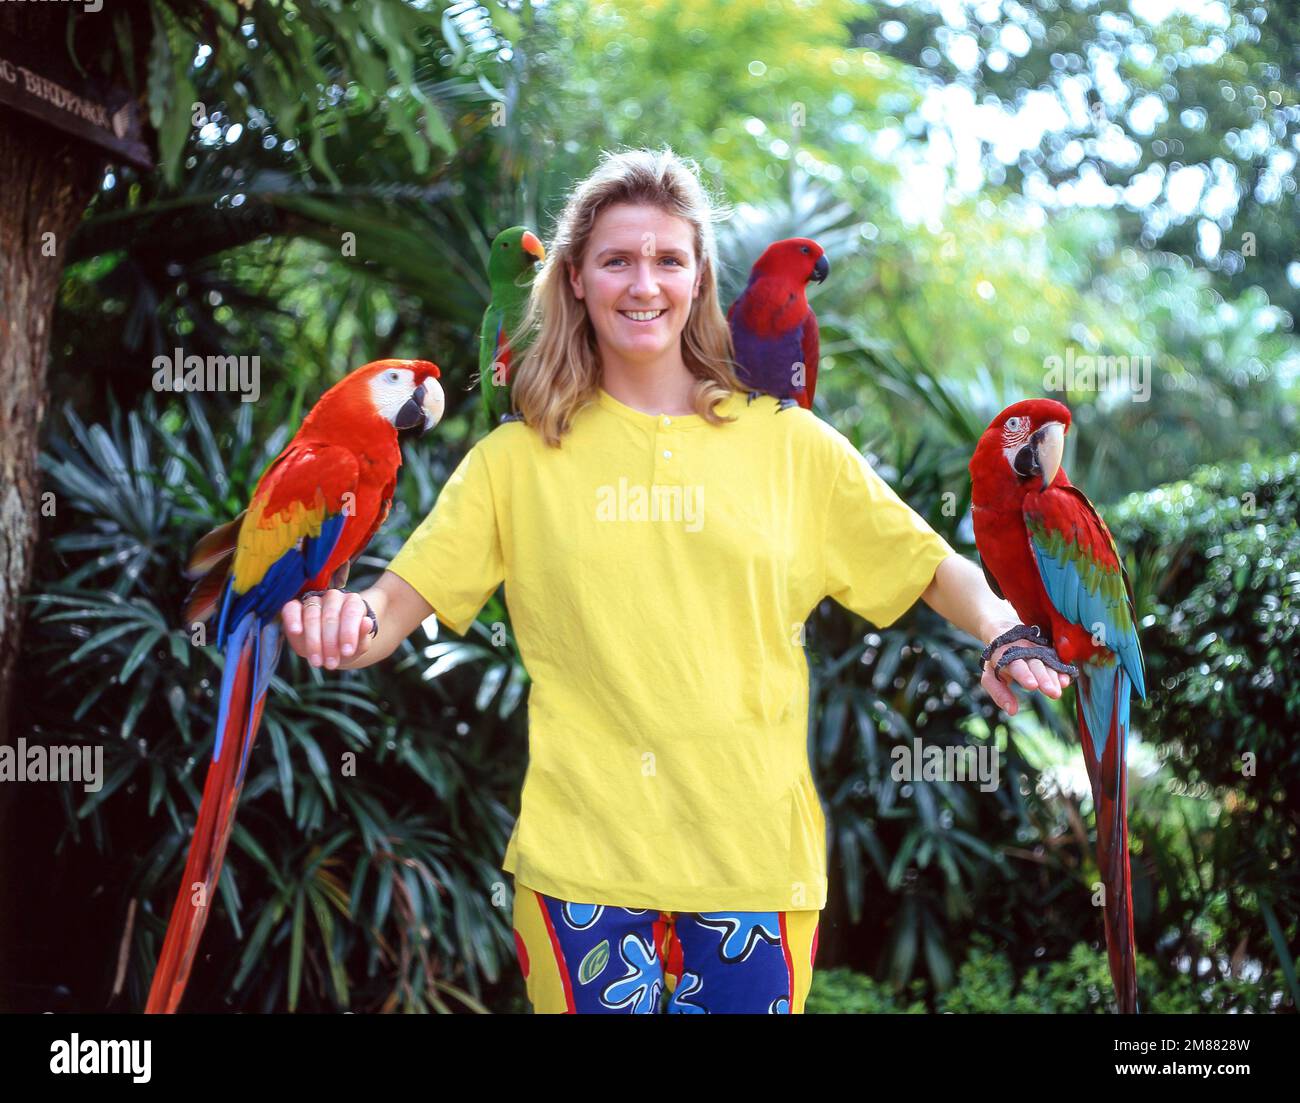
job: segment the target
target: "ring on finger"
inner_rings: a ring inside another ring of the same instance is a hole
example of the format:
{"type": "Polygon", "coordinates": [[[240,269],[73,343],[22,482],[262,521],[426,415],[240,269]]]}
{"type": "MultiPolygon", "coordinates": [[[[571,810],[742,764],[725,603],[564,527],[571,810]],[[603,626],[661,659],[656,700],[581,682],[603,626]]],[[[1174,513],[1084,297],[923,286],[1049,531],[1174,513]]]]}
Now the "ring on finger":
{"type": "Polygon", "coordinates": [[[300,599],[304,608],[313,606],[316,607],[322,607],[322,602],[319,600],[307,600],[310,599],[318,599],[323,596],[328,591],[316,590],[311,590],[302,594],[300,599]]]}

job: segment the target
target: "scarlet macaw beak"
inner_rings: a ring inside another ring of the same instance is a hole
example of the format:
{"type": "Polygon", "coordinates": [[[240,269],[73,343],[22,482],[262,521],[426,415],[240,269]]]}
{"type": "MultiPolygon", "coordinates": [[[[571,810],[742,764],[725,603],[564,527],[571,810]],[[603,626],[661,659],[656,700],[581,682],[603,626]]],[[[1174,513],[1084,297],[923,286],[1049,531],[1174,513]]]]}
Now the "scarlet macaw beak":
{"type": "Polygon", "coordinates": [[[525,253],[534,257],[540,262],[545,261],[545,251],[544,247],[538,238],[530,231],[526,231],[521,238],[521,247],[525,253]]]}
{"type": "Polygon", "coordinates": [[[1049,488],[1061,465],[1063,455],[1065,427],[1061,422],[1054,421],[1047,423],[1031,435],[1029,444],[1034,461],[1033,473],[1041,473],[1043,489],[1049,488]]]}
{"type": "Polygon", "coordinates": [[[394,426],[399,430],[417,429],[421,435],[433,428],[442,418],[445,408],[445,398],[443,390],[434,374],[430,374],[413,392],[410,398],[403,404],[394,420],[394,426]]]}

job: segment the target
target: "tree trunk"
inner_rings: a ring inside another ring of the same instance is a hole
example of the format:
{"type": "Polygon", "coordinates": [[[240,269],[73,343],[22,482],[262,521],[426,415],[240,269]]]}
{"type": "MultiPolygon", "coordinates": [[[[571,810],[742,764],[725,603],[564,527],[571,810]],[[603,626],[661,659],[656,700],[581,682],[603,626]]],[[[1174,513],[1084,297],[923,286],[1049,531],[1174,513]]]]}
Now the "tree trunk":
{"type": "MultiPolygon", "coordinates": [[[[20,598],[29,580],[41,506],[37,464],[38,431],[46,408],[46,362],[51,323],[67,243],[102,176],[105,158],[93,147],[10,108],[0,107],[0,158],[5,184],[0,196],[0,743],[7,742],[12,701],[11,678],[23,624],[20,598]]],[[[34,34],[62,35],[67,17],[57,6],[0,4],[0,40],[7,44],[34,34]]]]}
{"type": "MultiPolygon", "coordinates": [[[[0,745],[10,744],[10,725],[18,707],[11,682],[23,624],[22,596],[30,578],[41,507],[37,462],[38,434],[46,407],[46,362],[52,319],[67,242],[101,178],[105,160],[97,150],[11,108],[0,106],[0,303],[0,745]]],[[[0,39],[11,56],[20,52],[14,43],[27,36],[64,36],[68,16],[64,6],[0,3],[0,39]]],[[[0,944],[11,945],[16,923],[13,848],[0,850],[0,895],[9,906],[0,908],[0,944]]],[[[11,840],[16,836],[18,784],[0,784],[0,839],[11,840]]],[[[0,992],[7,992],[16,963],[7,960],[0,971],[0,992]]]]}

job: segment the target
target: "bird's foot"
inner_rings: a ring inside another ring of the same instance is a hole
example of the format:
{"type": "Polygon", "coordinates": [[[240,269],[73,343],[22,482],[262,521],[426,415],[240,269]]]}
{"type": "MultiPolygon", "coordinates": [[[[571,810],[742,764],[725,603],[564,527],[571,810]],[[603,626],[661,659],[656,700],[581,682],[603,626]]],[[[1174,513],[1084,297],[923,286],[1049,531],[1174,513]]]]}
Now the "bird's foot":
{"type": "Polygon", "coordinates": [[[1078,678],[1078,669],[1075,665],[1062,662],[1053,649],[1039,645],[1010,647],[996,665],[995,674],[1007,665],[1019,659],[1038,659],[1043,665],[1072,678],[1078,678]]]}
{"type": "Polygon", "coordinates": [[[982,664],[986,664],[996,650],[1006,644],[1021,641],[1035,641],[1025,646],[1009,647],[995,666],[995,673],[1018,659],[1038,659],[1045,666],[1074,678],[1078,678],[1078,668],[1072,664],[1062,662],[1056,652],[1045,643],[1038,626],[1021,624],[1014,627],[996,638],[987,646],[982,654],[982,664]]]}
{"type": "Polygon", "coordinates": [[[800,405],[795,398],[786,397],[778,399],[778,406],[775,412],[778,413],[786,409],[800,405]]]}
{"type": "Polygon", "coordinates": [[[511,421],[523,421],[523,415],[516,413],[508,413],[502,415],[498,424],[504,424],[511,421]]]}
{"type": "Polygon", "coordinates": [[[1036,625],[1018,624],[989,643],[982,653],[981,660],[982,664],[989,661],[994,651],[1006,644],[1027,639],[1038,641],[1042,639],[1040,631],[1036,625]]]}
{"type": "Polygon", "coordinates": [[[759,391],[752,390],[748,392],[747,405],[752,403],[753,400],[763,393],[759,391]]]}

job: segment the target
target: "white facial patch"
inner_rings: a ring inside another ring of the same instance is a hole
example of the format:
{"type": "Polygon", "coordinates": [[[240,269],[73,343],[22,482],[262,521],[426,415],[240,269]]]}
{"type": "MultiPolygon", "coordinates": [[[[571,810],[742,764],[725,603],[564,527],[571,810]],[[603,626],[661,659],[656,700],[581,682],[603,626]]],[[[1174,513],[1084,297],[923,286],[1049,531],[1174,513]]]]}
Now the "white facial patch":
{"type": "Polygon", "coordinates": [[[1014,471],[1016,455],[1028,441],[1032,431],[1031,419],[1026,415],[1008,418],[1002,429],[1001,435],[1002,451],[1009,465],[1014,471]]]}
{"type": "Polygon", "coordinates": [[[382,417],[391,422],[395,419],[400,409],[411,396],[415,388],[415,375],[409,368],[390,368],[373,377],[369,383],[370,395],[376,409],[382,417]]]}

